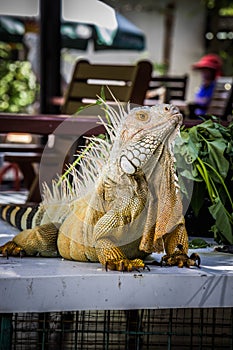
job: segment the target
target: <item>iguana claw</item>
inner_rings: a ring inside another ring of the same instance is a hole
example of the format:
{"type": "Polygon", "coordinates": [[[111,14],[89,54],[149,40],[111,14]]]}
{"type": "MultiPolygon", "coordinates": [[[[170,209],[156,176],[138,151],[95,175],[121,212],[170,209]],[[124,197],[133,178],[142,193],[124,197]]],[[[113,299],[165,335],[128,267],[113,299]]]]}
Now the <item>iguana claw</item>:
{"type": "Polygon", "coordinates": [[[196,266],[196,267],[200,268],[200,265],[201,261],[200,256],[196,253],[191,254],[190,258],[187,254],[180,251],[175,251],[174,253],[170,255],[166,255],[162,257],[160,264],[162,266],[178,266],[179,268],[186,267],[196,266]]]}
{"type": "Polygon", "coordinates": [[[201,261],[200,256],[196,253],[192,253],[189,259],[188,258],[188,262],[186,262],[190,265],[188,267],[192,266],[196,266],[196,267],[200,268],[200,265],[201,261]]]}
{"type": "Polygon", "coordinates": [[[0,247],[0,254],[1,254],[8,259],[10,255],[11,256],[18,256],[22,258],[24,255],[25,257],[25,251],[14,242],[12,241],[10,241],[4,244],[4,245],[0,247]]]}
{"type": "Polygon", "coordinates": [[[124,259],[116,260],[108,260],[105,265],[105,267],[106,271],[110,270],[123,271],[121,272],[125,271],[129,272],[134,270],[139,271],[140,268],[145,269],[146,267],[149,271],[150,270],[147,265],[145,265],[143,261],[140,259],[128,260],[130,259],[122,258],[124,259]]]}

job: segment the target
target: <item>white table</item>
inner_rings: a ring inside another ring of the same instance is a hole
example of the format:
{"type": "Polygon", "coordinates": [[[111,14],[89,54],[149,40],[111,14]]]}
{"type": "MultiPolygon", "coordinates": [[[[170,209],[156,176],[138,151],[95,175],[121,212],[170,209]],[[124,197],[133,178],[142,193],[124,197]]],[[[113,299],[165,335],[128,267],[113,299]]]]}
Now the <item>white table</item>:
{"type": "MultiPolygon", "coordinates": [[[[127,273],[111,271],[106,272],[99,263],[83,263],[56,258],[41,258],[37,257],[9,258],[0,257],[0,313],[29,312],[40,312],[82,310],[144,309],[165,308],[192,308],[233,307],[233,254],[213,252],[213,248],[198,249],[201,259],[201,269],[195,268],[183,268],[150,266],[150,271],[135,272],[127,273]]],[[[0,245],[10,239],[17,231],[1,221],[0,226],[0,245]]],[[[153,254],[153,258],[160,260],[161,255],[153,254]]]]}

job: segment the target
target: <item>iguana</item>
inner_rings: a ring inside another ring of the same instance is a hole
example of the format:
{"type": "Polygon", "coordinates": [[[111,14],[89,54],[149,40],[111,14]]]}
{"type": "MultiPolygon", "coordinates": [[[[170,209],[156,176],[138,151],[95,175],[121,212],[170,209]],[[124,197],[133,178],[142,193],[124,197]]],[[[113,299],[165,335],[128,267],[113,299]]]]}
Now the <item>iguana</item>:
{"type": "Polygon", "coordinates": [[[59,255],[66,259],[70,259],[86,262],[99,262],[109,269],[130,271],[136,269],[145,267],[144,258],[153,252],[159,252],[166,251],[166,257],[180,254],[186,256],[188,251],[188,240],[182,208],[181,196],[175,169],[172,146],[182,123],[182,116],[177,107],[169,104],[159,104],[152,107],[138,107],[125,111],[120,104],[118,113],[103,101],[106,112],[111,120],[110,124],[102,120],[105,126],[109,140],[94,137],[90,139],[89,148],[82,160],[78,171],[73,171],[72,189],[65,178],[60,187],[56,179],[51,188],[44,184],[43,200],[37,207],[32,208],[7,205],[1,207],[1,217],[23,231],[16,235],[13,240],[0,247],[0,252],[5,255],[18,255],[23,253],[27,255],[37,255],[50,257],[59,255]]]}

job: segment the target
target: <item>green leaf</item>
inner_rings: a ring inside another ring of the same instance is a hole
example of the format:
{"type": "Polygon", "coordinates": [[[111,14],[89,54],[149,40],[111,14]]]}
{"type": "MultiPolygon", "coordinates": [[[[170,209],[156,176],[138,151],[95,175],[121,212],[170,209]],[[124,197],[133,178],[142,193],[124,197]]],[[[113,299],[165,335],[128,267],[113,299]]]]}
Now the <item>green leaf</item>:
{"type": "Polygon", "coordinates": [[[217,138],[221,138],[222,136],[221,132],[220,131],[218,126],[219,124],[211,120],[208,120],[196,126],[196,132],[209,137],[208,138],[210,141],[211,139],[213,140],[217,138]]]}
{"type": "Polygon", "coordinates": [[[104,90],[104,86],[102,86],[101,89],[100,97],[105,101],[106,101],[105,91],[104,90]]]}
{"type": "Polygon", "coordinates": [[[194,167],[190,169],[181,170],[183,171],[180,170],[179,175],[180,175],[185,178],[190,180],[200,182],[198,181],[202,182],[203,181],[200,177],[195,167],[194,167]]]}
{"type": "Polygon", "coordinates": [[[206,187],[204,182],[200,183],[195,183],[194,185],[192,197],[191,202],[191,206],[193,210],[196,217],[198,216],[199,212],[202,207],[203,206],[206,195],[206,187]]]}
{"type": "Polygon", "coordinates": [[[198,238],[191,240],[189,243],[189,248],[193,249],[204,248],[208,247],[209,245],[206,241],[200,238],[198,238]]]}
{"type": "Polygon", "coordinates": [[[217,139],[210,142],[209,141],[207,146],[208,148],[208,156],[209,160],[208,163],[212,164],[213,167],[221,174],[223,178],[226,178],[228,171],[229,167],[229,163],[227,159],[225,158],[224,153],[227,147],[227,143],[222,139],[217,139]]]}
{"type": "Polygon", "coordinates": [[[187,164],[191,164],[192,163],[197,159],[198,155],[198,145],[193,142],[188,133],[183,131],[182,133],[181,131],[180,137],[176,139],[176,142],[174,146],[174,152],[175,156],[179,154],[180,156],[184,157],[185,160],[187,164]]]}
{"type": "Polygon", "coordinates": [[[228,214],[224,206],[219,198],[216,198],[215,203],[209,207],[209,210],[214,219],[216,220],[215,227],[211,228],[214,230],[216,238],[219,242],[218,231],[219,233],[221,238],[219,239],[225,244],[233,244],[232,223],[232,217],[228,215],[228,214]]]}

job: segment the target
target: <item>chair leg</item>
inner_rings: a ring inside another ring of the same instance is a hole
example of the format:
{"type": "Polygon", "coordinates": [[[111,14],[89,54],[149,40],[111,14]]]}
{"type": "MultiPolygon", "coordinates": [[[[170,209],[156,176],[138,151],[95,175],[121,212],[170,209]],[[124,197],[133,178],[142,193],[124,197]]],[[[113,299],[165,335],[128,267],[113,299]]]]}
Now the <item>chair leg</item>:
{"type": "Polygon", "coordinates": [[[37,174],[30,188],[28,196],[26,202],[29,203],[37,203],[41,202],[41,197],[39,185],[39,175],[37,174]]]}

